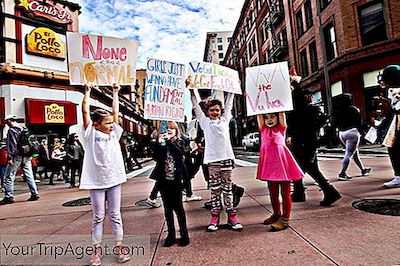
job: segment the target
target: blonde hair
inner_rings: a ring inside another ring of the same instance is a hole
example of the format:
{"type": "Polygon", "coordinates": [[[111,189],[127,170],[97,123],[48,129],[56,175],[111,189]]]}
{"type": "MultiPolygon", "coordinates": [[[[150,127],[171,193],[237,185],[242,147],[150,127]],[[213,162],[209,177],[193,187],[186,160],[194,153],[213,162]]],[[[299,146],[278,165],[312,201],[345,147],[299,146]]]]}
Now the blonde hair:
{"type": "MultiPolygon", "coordinates": [[[[174,121],[167,121],[167,128],[172,128],[176,129],[176,137],[179,138],[181,137],[181,133],[177,123],[174,121]]],[[[160,123],[158,124],[157,133],[157,137],[160,136],[162,128],[162,123],[160,123]]]]}

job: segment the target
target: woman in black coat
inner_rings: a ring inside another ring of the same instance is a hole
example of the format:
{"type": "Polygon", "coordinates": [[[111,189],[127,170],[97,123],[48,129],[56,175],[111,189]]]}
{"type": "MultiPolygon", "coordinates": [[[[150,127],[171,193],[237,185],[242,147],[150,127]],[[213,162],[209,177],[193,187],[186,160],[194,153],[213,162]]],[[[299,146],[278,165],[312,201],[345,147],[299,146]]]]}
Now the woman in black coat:
{"type": "Polygon", "coordinates": [[[164,246],[169,247],[176,243],[176,236],[175,232],[173,212],[175,212],[177,216],[180,229],[180,234],[181,238],[179,243],[181,246],[185,246],[189,244],[189,237],[187,229],[186,218],[182,200],[182,196],[183,182],[187,179],[186,169],[184,163],[184,145],[183,141],[180,137],[180,132],[176,123],[168,120],[165,134],[161,128],[160,128],[158,136],[158,141],[155,145],[154,150],[153,157],[156,162],[156,165],[150,177],[151,178],[157,180],[158,187],[160,191],[162,198],[168,230],[168,235],[164,242],[164,246]]]}

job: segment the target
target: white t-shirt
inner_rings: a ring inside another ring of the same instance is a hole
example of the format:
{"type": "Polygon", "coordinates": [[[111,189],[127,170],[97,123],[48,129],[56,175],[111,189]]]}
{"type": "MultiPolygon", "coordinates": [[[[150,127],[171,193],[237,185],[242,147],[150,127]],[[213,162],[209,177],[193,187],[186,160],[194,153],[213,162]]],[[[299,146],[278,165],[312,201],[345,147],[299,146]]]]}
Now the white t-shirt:
{"type": "Polygon", "coordinates": [[[84,144],[85,152],[82,170],[80,189],[100,189],[109,188],[120,184],[126,182],[126,174],[121,150],[119,140],[123,132],[122,127],[115,123],[113,123],[114,130],[109,134],[104,133],[94,128],[91,120],[88,126],[84,133],[85,145],[84,144]]]}
{"type": "Polygon", "coordinates": [[[205,164],[229,159],[235,160],[232,145],[230,139],[229,127],[229,123],[232,116],[231,112],[233,103],[234,94],[228,93],[225,104],[225,110],[220,119],[213,120],[205,116],[198,103],[196,97],[191,98],[194,109],[199,120],[200,127],[203,129],[204,133],[205,142],[204,161],[205,164]]]}

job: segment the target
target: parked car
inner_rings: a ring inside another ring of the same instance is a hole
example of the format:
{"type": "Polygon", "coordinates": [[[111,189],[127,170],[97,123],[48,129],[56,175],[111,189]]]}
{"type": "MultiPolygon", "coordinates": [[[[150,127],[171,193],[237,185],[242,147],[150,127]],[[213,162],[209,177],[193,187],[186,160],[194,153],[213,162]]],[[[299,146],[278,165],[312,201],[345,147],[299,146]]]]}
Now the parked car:
{"type": "Polygon", "coordinates": [[[253,132],[255,133],[250,133],[245,136],[244,137],[242,141],[242,145],[244,150],[246,150],[250,148],[254,149],[258,149],[260,145],[260,136],[259,132],[253,132]]]}

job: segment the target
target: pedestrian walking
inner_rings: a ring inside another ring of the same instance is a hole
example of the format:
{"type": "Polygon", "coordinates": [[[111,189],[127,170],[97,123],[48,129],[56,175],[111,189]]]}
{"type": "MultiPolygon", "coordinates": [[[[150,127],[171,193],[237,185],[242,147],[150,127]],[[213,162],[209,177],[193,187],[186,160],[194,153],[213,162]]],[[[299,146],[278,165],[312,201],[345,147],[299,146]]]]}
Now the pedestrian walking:
{"type": "Polygon", "coordinates": [[[157,164],[151,174],[151,178],[156,180],[156,185],[161,194],[164,207],[164,212],[168,230],[168,234],[164,242],[164,247],[170,247],[176,243],[176,237],[173,212],[177,215],[178,222],[180,229],[180,237],[179,245],[184,246],[188,245],[190,241],[187,229],[186,218],[185,212],[183,207],[182,198],[183,183],[186,182],[187,176],[186,169],[184,165],[184,146],[178,126],[176,122],[168,121],[167,124],[166,132],[162,132],[162,127],[161,125],[158,131],[158,140],[155,146],[153,156],[157,164]]]}
{"type": "Polygon", "coordinates": [[[79,173],[79,182],[81,176],[83,159],[84,155],[84,150],[82,145],[79,140],[79,136],[75,133],[73,133],[69,135],[69,136],[67,144],[67,155],[68,167],[70,171],[70,188],[74,188],[76,185],[75,186],[76,180],[76,174],[79,173]]]}
{"type": "Polygon", "coordinates": [[[96,109],[90,116],[90,93],[93,85],[85,85],[85,91],[82,103],[82,108],[85,145],[85,155],[83,160],[83,164],[80,189],[84,189],[89,190],[93,215],[92,230],[92,242],[95,249],[91,256],[90,261],[91,265],[101,265],[102,251],[101,245],[103,232],[103,224],[105,216],[107,201],[107,213],[110,221],[112,233],[114,237],[116,247],[113,250],[118,262],[122,263],[130,260],[129,252],[127,252],[122,245],[123,235],[123,226],[120,208],[121,204],[121,184],[127,181],[126,174],[119,142],[123,132],[122,126],[118,125],[119,103],[119,98],[118,93],[121,87],[114,84],[112,93],[113,95],[112,114],[102,109],[96,109]]]}
{"type": "Polygon", "coordinates": [[[190,90],[192,103],[199,121],[200,126],[204,132],[205,143],[204,158],[204,163],[208,165],[210,178],[211,196],[212,205],[211,214],[211,220],[207,229],[209,231],[214,231],[218,230],[220,218],[220,211],[222,210],[221,193],[223,194],[225,208],[228,216],[228,225],[235,230],[242,230],[243,226],[239,221],[237,217],[237,211],[233,205],[232,179],[232,175],[235,159],[229,133],[229,123],[232,116],[231,112],[233,104],[234,94],[228,93],[225,103],[225,110],[223,110],[222,102],[216,99],[210,100],[206,103],[206,108],[207,117],[200,107],[193,90],[190,90]]]}
{"type": "MultiPolygon", "coordinates": [[[[321,172],[318,165],[317,154],[318,141],[320,128],[326,123],[327,117],[322,113],[318,107],[311,104],[312,94],[310,91],[302,91],[296,82],[293,84],[294,90],[292,91],[294,110],[288,113],[287,122],[288,125],[286,143],[292,152],[295,158],[302,170],[310,175],[318,184],[322,191],[324,197],[319,206],[329,206],[341,198],[340,193],[328,181],[321,172]]],[[[293,202],[302,202],[306,201],[305,188],[303,184],[303,178],[293,182],[293,192],[291,196],[293,202]]]]}
{"type": "Polygon", "coordinates": [[[345,147],[346,149],[344,158],[342,162],[342,168],[338,176],[338,180],[343,181],[351,180],[353,178],[346,174],[352,156],[354,161],[359,168],[361,172],[362,176],[369,175],[373,168],[366,167],[365,168],[360,158],[358,149],[362,130],[361,125],[361,115],[359,109],[353,105],[353,96],[348,93],[344,93],[344,94],[337,96],[336,101],[333,117],[334,119],[334,123],[339,131],[339,138],[345,147]]]}
{"type": "Polygon", "coordinates": [[[382,86],[388,90],[388,96],[391,100],[392,110],[392,114],[388,115],[389,119],[391,119],[391,123],[389,127],[383,143],[388,149],[388,153],[390,158],[392,167],[394,171],[394,178],[390,181],[384,183],[384,187],[389,188],[393,188],[400,187],[400,138],[399,134],[400,128],[400,65],[390,65],[384,68],[381,79],[382,86]]]}
{"type": "Polygon", "coordinates": [[[291,187],[291,181],[296,181],[302,178],[304,174],[300,168],[285,144],[285,135],[287,127],[285,113],[281,112],[257,116],[258,125],[261,137],[261,143],[258,167],[257,172],[257,179],[263,181],[267,181],[269,190],[271,203],[273,210],[272,216],[265,220],[263,224],[271,225],[271,230],[278,231],[288,228],[292,205],[292,201],[290,193],[291,187]],[[279,197],[279,190],[281,190],[282,203],[283,207],[281,212],[279,197]]]}
{"type": "Polygon", "coordinates": [[[14,183],[16,174],[18,169],[22,167],[24,176],[28,185],[31,195],[28,201],[35,201],[39,199],[39,194],[34,179],[32,169],[31,158],[31,154],[25,152],[21,145],[22,145],[20,137],[24,128],[19,125],[17,121],[17,117],[14,115],[9,115],[5,117],[5,121],[9,128],[7,134],[7,138],[6,142],[8,155],[7,153],[8,164],[6,168],[5,179],[5,197],[0,201],[0,205],[9,204],[14,202],[13,195],[14,197],[14,183]]]}

